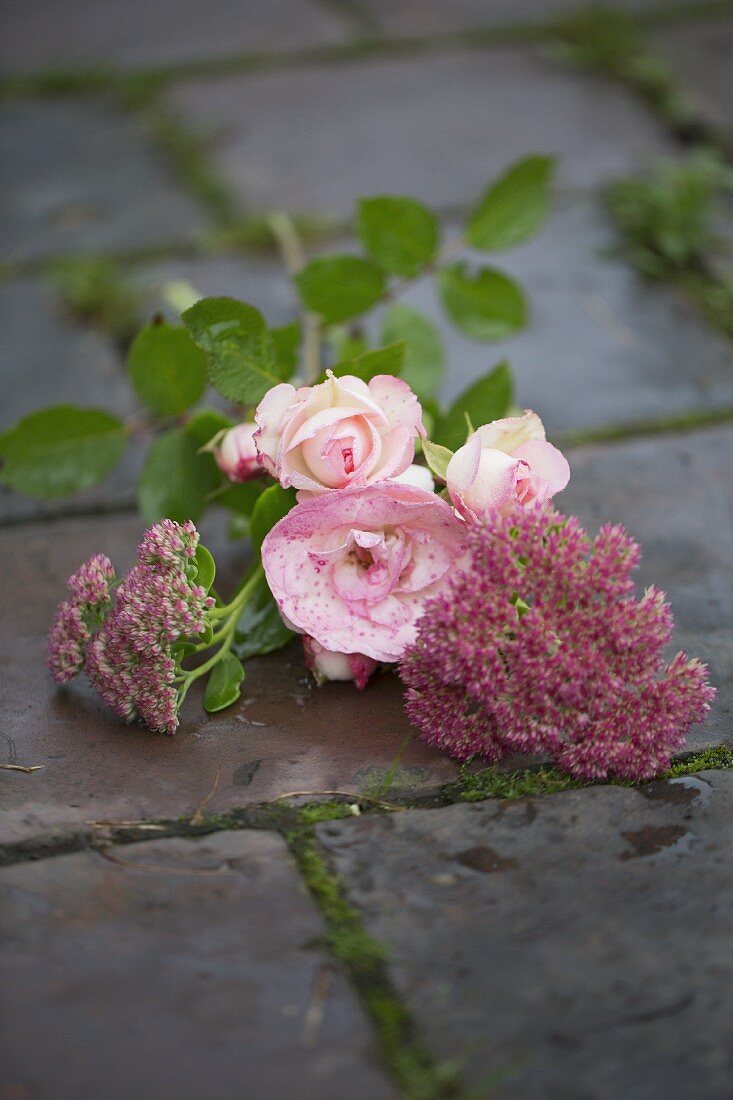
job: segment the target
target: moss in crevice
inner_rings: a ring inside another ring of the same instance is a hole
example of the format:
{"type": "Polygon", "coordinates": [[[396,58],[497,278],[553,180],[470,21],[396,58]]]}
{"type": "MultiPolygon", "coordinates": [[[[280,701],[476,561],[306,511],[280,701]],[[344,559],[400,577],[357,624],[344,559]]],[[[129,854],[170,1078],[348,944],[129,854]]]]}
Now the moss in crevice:
{"type": "Polygon", "coordinates": [[[557,19],[552,26],[549,39],[551,52],[561,60],[587,70],[619,80],[642,99],[665,123],[679,140],[688,143],[713,142],[713,133],[701,119],[691,101],[678,86],[666,62],[648,52],[642,32],[642,22],[628,14],[602,4],[594,4],[557,19]]]}
{"type": "Polygon", "coordinates": [[[461,1095],[456,1064],[435,1064],[424,1046],[417,1040],[410,1017],[393,988],[387,974],[385,949],[367,933],[357,912],[345,897],[338,879],[329,867],[310,829],[302,826],[284,834],[303,879],[325,923],[328,949],[346,968],[375,1029],[381,1055],[396,1081],[404,1100],[444,1100],[461,1095]]]}
{"type": "Polygon", "coordinates": [[[612,443],[660,435],[680,434],[733,422],[733,407],[726,406],[719,408],[689,410],[664,417],[642,420],[625,424],[614,424],[575,431],[561,431],[554,434],[555,443],[564,448],[571,448],[602,443],[612,443]]]}
{"type": "Polygon", "coordinates": [[[123,269],[110,258],[98,256],[76,256],[56,261],[49,266],[48,273],[52,286],[66,309],[74,319],[100,329],[109,334],[124,350],[132,340],[142,324],[143,306],[143,295],[123,269]]]}
{"type": "MultiPolygon", "coordinates": [[[[575,778],[553,767],[543,766],[507,772],[493,766],[477,771],[470,771],[470,765],[463,765],[458,783],[452,788],[450,801],[479,801],[489,799],[517,799],[542,796],[570,790],[609,785],[629,787],[640,786],[646,781],[639,783],[617,780],[601,780],[595,783],[575,778]]],[[[703,770],[727,770],[733,767],[733,748],[729,745],[721,745],[682,757],[656,778],[660,780],[692,775],[703,770]]]]}
{"type": "Polygon", "coordinates": [[[157,96],[143,92],[139,97],[128,98],[125,104],[135,112],[151,138],[167,159],[174,173],[193,198],[207,210],[217,230],[226,230],[238,224],[242,218],[235,196],[226,183],[212,170],[205,137],[196,133],[179,119],[173,112],[162,106],[157,96]]]}

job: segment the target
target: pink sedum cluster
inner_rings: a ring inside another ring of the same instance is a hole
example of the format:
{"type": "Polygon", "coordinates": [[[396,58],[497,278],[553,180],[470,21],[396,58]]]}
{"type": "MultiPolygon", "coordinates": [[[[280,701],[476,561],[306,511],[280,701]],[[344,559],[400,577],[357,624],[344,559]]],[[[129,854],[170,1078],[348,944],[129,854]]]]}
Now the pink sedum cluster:
{"type": "Polygon", "coordinates": [[[400,379],[387,375],[376,376],[368,384],[354,376],[335,377],[329,370],[327,379],[316,386],[297,388],[286,382],[269,390],[254,414],[259,428],[254,437],[264,467],[284,486],[318,494],[337,489],[360,487],[386,480],[404,472],[412,462],[416,437],[424,432],[421,406],[409,386],[400,379]]]}
{"type": "Polygon", "coordinates": [[[140,717],[154,731],[174,733],[178,725],[178,696],[175,681],[177,664],[170,648],[179,639],[198,635],[206,628],[206,612],[214,606],[214,600],[189,579],[199,537],[193,523],[177,524],[167,518],[147,531],[138,547],[138,561],[117,587],[113,605],[108,592],[103,604],[102,574],[108,583],[115,577],[108,559],[98,556],[89,560],[68,582],[73,592],[101,597],[94,609],[99,629],[94,635],[85,622],[86,635],[78,638],[73,663],[66,654],[64,630],[69,619],[65,604],[61,604],[50,635],[49,662],[54,679],[63,683],[83,670],[104,701],[126,722],[140,717]],[[91,563],[99,563],[92,576],[91,563]]]}
{"type": "Polygon", "coordinates": [[[83,668],[86,648],[91,638],[91,627],[102,622],[111,602],[110,587],[115,578],[115,572],[109,559],[105,555],[96,554],[86,561],[67,579],[67,586],[72,593],[71,598],[62,602],[57,609],[49,636],[48,665],[54,679],[61,684],[76,677],[83,668]]]}
{"type": "Polygon", "coordinates": [[[547,505],[515,506],[467,529],[469,564],[425,607],[415,641],[404,655],[399,671],[407,687],[406,710],[426,741],[463,760],[478,755],[494,761],[514,752],[548,754],[563,770],[586,779],[619,778],[639,781],[659,773],[682,746],[688,727],[704,718],[715,695],[704,665],[680,652],[666,665],[661,654],[673,631],[672,613],[662,592],[652,587],[637,601],[630,573],[639,560],[639,546],[618,526],[604,526],[592,544],[576,518],[566,518],[547,505]]]}

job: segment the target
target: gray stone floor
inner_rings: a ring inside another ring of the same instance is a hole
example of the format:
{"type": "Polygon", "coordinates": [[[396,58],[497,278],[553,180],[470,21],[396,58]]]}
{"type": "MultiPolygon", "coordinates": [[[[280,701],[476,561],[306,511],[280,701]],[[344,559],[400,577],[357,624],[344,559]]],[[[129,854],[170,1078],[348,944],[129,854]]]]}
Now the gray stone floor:
{"type": "Polygon", "coordinates": [[[391,974],[435,1051],[442,1057],[464,1056],[467,1079],[476,1085],[497,1066],[505,1072],[497,1094],[510,1100],[578,1100],[591,1096],[600,1100],[704,1097],[722,1100],[730,1095],[733,1039],[729,914],[733,888],[729,855],[733,790],[732,774],[709,772],[684,780],[663,781],[635,790],[605,788],[508,803],[483,804],[324,824],[316,830],[371,933],[389,946],[391,974]]]}
{"type": "MultiPolygon", "coordinates": [[[[243,700],[228,711],[206,718],[193,692],[176,739],[121,726],[82,685],[56,691],[43,670],[46,629],[67,574],[92,550],[108,552],[122,569],[129,564],[141,523],[130,508],[142,449],[133,445],[124,463],[97,489],[69,502],[31,502],[0,490],[0,763],[41,767],[31,774],[0,769],[0,889],[4,938],[0,953],[0,1100],[232,1098],[459,1100],[465,1087],[484,1100],[723,1100],[733,1094],[729,851],[733,772],[721,770],[630,789],[604,786],[512,800],[461,801],[457,765],[410,734],[397,680],[380,676],[362,696],[346,685],[310,686],[297,645],[249,664],[243,700]],[[300,790],[310,802],[346,796],[349,816],[308,828],[278,797],[300,790]],[[190,821],[209,795],[201,837],[190,821]],[[462,1085],[451,1085],[445,1063],[455,1063],[462,1085]]],[[[678,290],[643,282],[619,255],[600,198],[605,183],[656,156],[683,153],[660,120],[618,83],[562,65],[537,40],[536,24],[581,7],[572,0],[216,0],[212,3],[8,0],[0,27],[0,128],[5,171],[0,206],[0,430],[40,405],[70,401],[133,413],[122,350],[110,334],[70,316],[53,288],[47,265],[56,257],[128,253],[125,271],[144,294],[145,311],[165,310],[165,284],[183,279],[205,294],[229,294],[258,304],[273,325],[291,320],[296,305],[278,259],[253,247],[231,247],[231,221],[168,155],[136,106],[143,93],[189,129],[208,175],[231,193],[231,209],[243,219],[278,208],[346,220],[358,195],[382,191],[414,193],[446,214],[446,238],[456,232],[461,212],[508,161],[532,150],[559,155],[559,190],[551,216],[537,239],[495,260],[524,283],[533,307],[530,327],[512,341],[480,346],[456,335],[442,316],[429,279],[409,289],[404,299],[429,312],[443,333],[449,364],[442,396],[450,399],[504,355],[512,361],[520,403],[538,409],[551,432],[591,433],[569,451],[573,477],[560,505],[594,529],[607,518],[623,522],[645,549],[638,581],[662,585],[676,610],[676,644],[707,660],[720,693],[709,718],[689,739],[695,752],[733,741],[733,494],[733,348],[678,290]],[[505,25],[528,25],[527,41],[497,44],[505,25]],[[474,28],[493,28],[494,43],[472,41],[474,28]],[[417,51],[401,35],[431,40],[417,51]],[[691,413],[696,430],[674,430],[691,413]]],[[[729,134],[732,83],[726,52],[733,14],[708,17],[701,2],[649,32],[650,48],[666,60],[707,121],[729,134]]],[[[202,527],[227,579],[235,580],[248,553],[214,514],[202,527]]],[[[653,0],[618,0],[613,7],[649,16],[653,0]]],[[[351,247],[344,235],[308,249],[351,247]]]]}

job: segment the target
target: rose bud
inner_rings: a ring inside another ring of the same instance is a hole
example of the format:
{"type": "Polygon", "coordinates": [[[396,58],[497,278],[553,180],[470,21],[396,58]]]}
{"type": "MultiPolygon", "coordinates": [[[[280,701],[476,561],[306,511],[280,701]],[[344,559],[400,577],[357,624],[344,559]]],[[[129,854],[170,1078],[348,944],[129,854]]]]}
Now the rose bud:
{"type": "Polygon", "coordinates": [[[353,681],[360,690],[364,689],[368,681],[378,667],[377,661],[365,655],[356,653],[340,653],[327,650],[309,635],[302,638],[306,665],[319,686],[328,681],[353,681]]]}
{"type": "Polygon", "coordinates": [[[478,428],[450,459],[446,472],[446,481],[451,500],[457,511],[468,521],[496,512],[515,501],[525,504],[547,500],[568,485],[570,474],[568,462],[558,449],[546,441],[544,428],[540,419],[534,412],[527,410],[523,416],[501,419],[478,428]]]}
{"type": "Polygon", "coordinates": [[[233,482],[245,482],[264,473],[253,437],[258,425],[251,423],[242,423],[228,430],[214,445],[212,449],[217,464],[224,474],[233,482]]]}

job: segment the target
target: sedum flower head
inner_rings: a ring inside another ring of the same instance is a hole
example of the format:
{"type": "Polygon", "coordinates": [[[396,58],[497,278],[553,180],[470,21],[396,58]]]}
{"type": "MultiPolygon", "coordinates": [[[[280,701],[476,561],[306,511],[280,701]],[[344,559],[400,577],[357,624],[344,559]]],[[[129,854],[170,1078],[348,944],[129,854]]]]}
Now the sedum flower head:
{"type": "Polygon", "coordinates": [[[115,578],[115,572],[109,558],[97,553],[80,566],[66,581],[72,597],[62,602],[58,607],[49,636],[48,657],[49,670],[56,681],[62,683],[74,678],[82,670],[87,646],[91,637],[91,627],[102,622],[111,604],[110,587],[115,578]]]}
{"type": "Polygon", "coordinates": [[[690,726],[703,719],[715,694],[704,665],[680,652],[667,664],[661,654],[673,631],[673,619],[663,592],[651,587],[637,601],[631,574],[640,557],[639,547],[620,526],[605,525],[592,543],[576,518],[566,518],[547,505],[514,508],[508,515],[496,515],[468,529],[471,565],[453,577],[444,590],[426,604],[415,643],[406,651],[399,671],[407,687],[406,710],[426,741],[463,760],[478,754],[492,761],[516,752],[549,754],[560,767],[579,777],[596,780],[611,775],[635,781],[659,773],[681,747],[690,726]]]}
{"type": "Polygon", "coordinates": [[[139,545],[137,563],[118,585],[113,605],[108,591],[104,616],[98,615],[95,624],[88,622],[90,605],[81,603],[80,598],[102,590],[100,576],[113,577],[111,564],[100,556],[91,559],[68,581],[74,597],[59,606],[50,637],[50,663],[53,676],[60,681],[71,679],[83,669],[103,700],[126,722],[139,717],[154,731],[174,733],[178,725],[177,664],[171,647],[180,639],[195,637],[207,628],[207,613],[215,604],[204,588],[192,582],[194,558],[199,537],[193,523],[178,524],[166,519],[147,530],[139,545]],[[100,627],[95,634],[90,627],[94,625],[100,627]]]}

